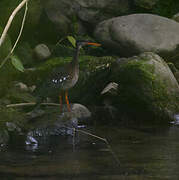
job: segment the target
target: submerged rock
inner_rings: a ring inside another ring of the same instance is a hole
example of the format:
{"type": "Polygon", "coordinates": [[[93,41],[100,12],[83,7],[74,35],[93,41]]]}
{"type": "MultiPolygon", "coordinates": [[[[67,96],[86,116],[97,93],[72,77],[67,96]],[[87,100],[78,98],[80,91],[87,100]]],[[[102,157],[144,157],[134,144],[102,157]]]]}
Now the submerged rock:
{"type": "Polygon", "coordinates": [[[60,110],[60,106],[54,107],[46,107],[45,109],[32,111],[31,113],[28,113],[28,120],[32,130],[31,129],[32,134],[40,136],[59,135],[67,135],[71,134],[69,132],[74,128],[78,128],[78,124],[79,126],[81,124],[85,126],[88,122],[88,121],[91,117],[91,112],[84,106],[80,104],[71,104],[71,110],[69,113],[67,110],[67,106],[63,104],[63,110],[61,114],[60,110]]]}

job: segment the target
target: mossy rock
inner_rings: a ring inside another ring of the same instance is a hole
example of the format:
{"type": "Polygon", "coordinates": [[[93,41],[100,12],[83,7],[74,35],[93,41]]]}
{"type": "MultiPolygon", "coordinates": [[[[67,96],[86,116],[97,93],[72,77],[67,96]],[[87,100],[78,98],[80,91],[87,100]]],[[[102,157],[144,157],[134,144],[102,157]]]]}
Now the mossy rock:
{"type": "Polygon", "coordinates": [[[167,121],[172,119],[175,113],[179,112],[179,86],[174,76],[170,70],[168,66],[159,56],[152,53],[144,53],[139,56],[130,58],[122,60],[115,64],[113,74],[113,80],[119,83],[119,95],[116,101],[117,105],[119,109],[126,112],[132,117],[136,119],[140,119],[159,122],[161,120],[165,120],[167,121]]]}

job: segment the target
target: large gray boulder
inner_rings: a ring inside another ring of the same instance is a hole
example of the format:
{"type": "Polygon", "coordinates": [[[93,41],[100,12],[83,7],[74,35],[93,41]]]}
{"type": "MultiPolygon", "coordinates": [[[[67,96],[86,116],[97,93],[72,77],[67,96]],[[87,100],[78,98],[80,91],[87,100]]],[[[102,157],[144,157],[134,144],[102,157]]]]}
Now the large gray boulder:
{"type": "Polygon", "coordinates": [[[102,22],[97,25],[94,35],[103,45],[121,54],[121,55],[129,57],[130,56],[139,54],[139,53],[151,51],[152,52],[158,53],[164,57],[170,55],[172,56],[177,53],[177,48],[179,44],[179,34],[178,36],[179,28],[179,23],[176,22],[167,18],[156,15],[148,14],[133,14],[131,15],[123,16],[110,19],[102,22]]]}

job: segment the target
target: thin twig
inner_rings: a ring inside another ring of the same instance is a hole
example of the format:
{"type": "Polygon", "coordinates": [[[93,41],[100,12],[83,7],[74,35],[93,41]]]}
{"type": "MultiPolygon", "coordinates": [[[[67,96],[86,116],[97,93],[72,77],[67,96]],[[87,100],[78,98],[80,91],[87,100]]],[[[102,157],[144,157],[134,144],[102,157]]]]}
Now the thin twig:
{"type": "MultiPolygon", "coordinates": [[[[33,106],[37,104],[34,102],[30,102],[32,103],[24,103],[12,104],[6,105],[7,108],[14,107],[20,107],[29,106],[33,106]]],[[[54,106],[58,106],[61,104],[53,103],[41,103],[40,105],[54,106]]]]}
{"type": "Polygon", "coordinates": [[[7,30],[8,31],[11,24],[15,16],[19,10],[23,7],[26,2],[28,2],[28,0],[23,0],[15,9],[12,13],[11,16],[10,16],[5,28],[1,36],[0,41],[0,48],[1,46],[4,41],[7,34],[7,30]]]}
{"type": "Polygon", "coordinates": [[[14,44],[14,45],[10,53],[12,54],[15,48],[16,47],[19,40],[22,34],[22,33],[24,26],[25,22],[28,9],[28,0],[26,3],[25,10],[22,22],[20,31],[16,41],[14,44]]]}
{"type": "Polygon", "coordinates": [[[120,166],[120,162],[118,158],[112,149],[112,148],[108,141],[106,140],[108,139],[103,138],[98,136],[85,131],[77,129],[74,129],[78,132],[80,132],[93,137],[101,140],[105,142],[113,157],[116,161],[118,165],[119,166],[120,166]]]}
{"type": "Polygon", "coordinates": [[[12,54],[15,48],[16,47],[19,40],[21,36],[24,26],[27,13],[28,7],[28,1],[30,0],[23,0],[15,9],[12,13],[8,21],[2,34],[0,40],[0,48],[3,43],[6,37],[7,33],[14,18],[17,13],[24,5],[25,3],[26,5],[26,6],[22,22],[21,28],[19,34],[15,43],[13,47],[10,52],[3,61],[0,65],[0,69],[3,66],[12,54]]]}

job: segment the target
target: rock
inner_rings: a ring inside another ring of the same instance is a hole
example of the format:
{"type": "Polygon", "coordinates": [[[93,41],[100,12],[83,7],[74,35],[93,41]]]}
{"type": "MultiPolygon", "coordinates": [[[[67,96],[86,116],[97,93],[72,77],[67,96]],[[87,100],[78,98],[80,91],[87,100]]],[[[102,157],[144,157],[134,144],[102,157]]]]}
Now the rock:
{"type": "Polygon", "coordinates": [[[117,94],[118,86],[120,85],[116,84],[118,83],[112,82],[110,83],[102,90],[101,95],[107,94],[110,95],[116,95],[117,94]]]}
{"type": "Polygon", "coordinates": [[[35,47],[34,52],[36,56],[39,60],[43,60],[49,58],[51,55],[51,53],[48,47],[44,44],[40,44],[35,47]]]}
{"type": "Polygon", "coordinates": [[[119,91],[120,92],[118,96],[114,102],[118,106],[119,110],[125,112],[129,115],[134,119],[140,119],[147,122],[154,121],[156,123],[162,121],[163,123],[173,119],[174,115],[179,111],[179,85],[173,74],[168,66],[164,61],[164,60],[157,55],[153,53],[144,53],[127,59],[124,58],[117,61],[117,65],[115,62],[112,68],[112,79],[116,82],[120,82],[119,91]]]}
{"type": "Polygon", "coordinates": [[[91,112],[87,109],[88,108],[83,105],[75,103],[76,104],[73,104],[71,108],[72,108],[72,112],[74,113],[75,118],[80,119],[78,120],[83,119],[87,119],[91,118],[91,112]]]}
{"type": "Polygon", "coordinates": [[[94,33],[94,35],[98,41],[102,43],[103,45],[120,54],[127,57],[139,54],[143,52],[152,52],[159,53],[161,56],[166,57],[169,55],[174,56],[177,52],[177,47],[179,44],[179,38],[178,34],[179,30],[179,23],[176,22],[167,18],[156,15],[148,14],[134,14],[130,15],[117,17],[104,21],[98,24],[94,33]]]}
{"type": "Polygon", "coordinates": [[[21,82],[16,82],[18,83],[15,83],[16,88],[17,87],[22,91],[28,92],[27,91],[29,90],[27,85],[21,82]]]}
{"type": "Polygon", "coordinates": [[[179,13],[176,14],[171,18],[177,22],[179,22],[179,13]]]}
{"type": "Polygon", "coordinates": [[[6,126],[8,131],[12,132],[13,131],[18,131],[16,132],[21,133],[21,128],[19,127],[14,123],[10,122],[6,122],[6,126]]]}
{"type": "Polygon", "coordinates": [[[10,99],[11,104],[14,103],[22,103],[27,102],[32,103],[30,102],[35,102],[35,98],[31,95],[31,91],[32,87],[29,87],[25,84],[24,83],[15,81],[16,82],[10,82],[12,83],[8,90],[7,89],[5,96],[4,94],[4,98],[8,99],[9,101],[10,99]]]}
{"type": "Polygon", "coordinates": [[[95,1],[91,0],[85,1],[87,0],[78,0],[79,5],[80,3],[80,8],[78,12],[78,16],[81,20],[89,23],[93,25],[95,25],[100,22],[111,17],[118,16],[122,14],[127,13],[129,10],[130,4],[128,0],[127,1],[123,0],[99,0],[95,1]]]}
{"type": "MultiPolygon", "coordinates": [[[[80,128],[86,126],[88,122],[87,121],[91,116],[91,112],[84,106],[80,104],[71,104],[71,107],[72,111],[68,113],[66,105],[63,105],[63,113],[60,113],[59,105],[58,107],[46,107],[43,111],[43,116],[39,117],[40,113],[38,112],[43,110],[36,110],[36,116],[34,112],[31,112],[31,118],[33,118],[34,119],[29,119],[29,123],[30,127],[28,133],[27,131],[27,135],[26,144],[33,144],[35,143],[36,145],[41,144],[41,141],[47,140],[50,136],[55,136],[59,135],[68,136],[73,136],[74,132],[74,128],[80,128]]],[[[30,118],[30,113],[28,115],[30,118]]]]}
{"type": "Polygon", "coordinates": [[[112,82],[110,83],[103,89],[101,93],[103,100],[103,104],[108,107],[111,106],[112,102],[112,99],[117,97],[118,93],[119,93],[118,91],[119,87],[118,86],[120,85],[116,84],[118,83],[112,82]]]}
{"type": "Polygon", "coordinates": [[[92,31],[95,25],[103,20],[116,16],[127,13],[129,11],[130,5],[129,0],[95,0],[97,1],[91,0],[78,0],[74,1],[68,0],[46,0],[48,1],[43,1],[43,5],[48,19],[52,22],[54,26],[54,30],[57,29],[57,32],[53,31],[58,34],[62,36],[66,35],[70,33],[80,33],[79,29],[80,29],[81,24],[79,23],[83,22],[88,23],[89,26],[87,28],[88,31],[92,31]]]}

